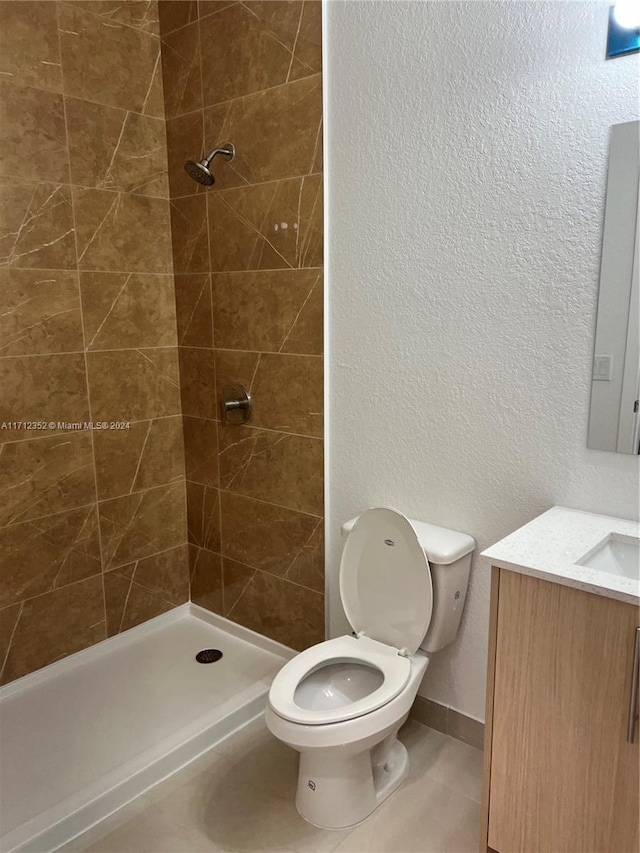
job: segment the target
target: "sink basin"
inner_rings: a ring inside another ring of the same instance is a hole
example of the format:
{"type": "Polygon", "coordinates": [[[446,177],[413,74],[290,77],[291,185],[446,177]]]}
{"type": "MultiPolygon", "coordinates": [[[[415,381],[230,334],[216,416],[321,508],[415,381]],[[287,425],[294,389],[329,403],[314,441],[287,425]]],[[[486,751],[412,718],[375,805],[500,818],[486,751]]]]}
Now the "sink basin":
{"type": "Polygon", "coordinates": [[[611,533],[604,539],[577,561],[578,565],[637,580],[640,579],[640,539],[616,533],[611,533]]]}

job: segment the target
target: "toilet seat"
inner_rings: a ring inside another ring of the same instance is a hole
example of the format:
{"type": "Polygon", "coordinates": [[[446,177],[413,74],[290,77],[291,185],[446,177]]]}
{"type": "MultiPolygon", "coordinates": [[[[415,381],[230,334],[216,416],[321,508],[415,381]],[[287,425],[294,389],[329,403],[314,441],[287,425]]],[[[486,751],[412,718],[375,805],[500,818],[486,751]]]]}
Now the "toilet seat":
{"type": "Polygon", "coordinates": [[[424,638],[431,621],[433,606],[433,588],[429,563],[416,531],[410,520],[395,510],[383,506],[366,510],[356,521],[348,537],[342,553],[339,576],[340,596],[347,619],[356,632],[413,655],[424,638]]]}
{"type": "Polygon", "coordinates": [[[274,712],[285,719],[301,724],[316,725],[343,721],[367,714],[388,703],[402,691],[409,680],[411,669],[410,659],[399,654],[397,649],[364,636],[358,638],[346,635],[313,646],[302,652],[286,664],[275,677],[269,693],[269,702],[274,712]],[[384,677],[382,685],[364,698],[335,709],[317,710],[307,710],[297,705],[294,699],[296,690],[301,682],[314,671],[326,666],[342,662],[351,662],[368,665],[378,669],[384,677]]]}
{"type": "Polygon", "coordinates": [[[433,589],[429,563],[412,523],[402,514],[389,508],[378,507],[368,510],[359,517],[348,537],[340,563],[340,594],[345,613],[358,636],[344,636],[318,644],[302,652],[286,664],[273,681],[269,695],[270,706],[277,715],[295,723],[318,725],[343,721],[365,715],[390,702],[404,689],[410,678],[411,662],[407,656],[416,652],[428,629],[433,609],[433,589]],[[382,672],[384,683],[363,698],[334,709],[310,710],[299,706],[295,701],[296,690],[305,678],[328,665],[350,662],[368,665],[382,672]]]}

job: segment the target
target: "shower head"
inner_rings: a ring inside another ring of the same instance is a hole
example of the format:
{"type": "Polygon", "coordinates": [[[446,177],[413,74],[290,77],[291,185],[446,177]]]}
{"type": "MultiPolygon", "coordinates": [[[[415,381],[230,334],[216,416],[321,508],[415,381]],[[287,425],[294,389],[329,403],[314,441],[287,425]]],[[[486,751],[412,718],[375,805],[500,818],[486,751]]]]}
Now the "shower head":
{"type": "Polygon", "coordinates": [[[210,170],[204,161],[197,162],[193,161],[187,161],[184,166],[185,171],[193,180],[202,185],[206,186],[210,186],[214,184],[215,180],[210,170]]]}
{"type": "Polygon", "coordinates": [[[211,186],[215,183],[215,179],[209,167],[211,162],[215,156],[219,154],[229,161],[233,160],[235,153],[235,149],[233,144],[229,143],[221,148],[217,148],[213,150],[204,158],[197,162],[189,160],[185,163],[184,168],[186,172],[193,180],[202,185],[207,186],[211,186]]]}

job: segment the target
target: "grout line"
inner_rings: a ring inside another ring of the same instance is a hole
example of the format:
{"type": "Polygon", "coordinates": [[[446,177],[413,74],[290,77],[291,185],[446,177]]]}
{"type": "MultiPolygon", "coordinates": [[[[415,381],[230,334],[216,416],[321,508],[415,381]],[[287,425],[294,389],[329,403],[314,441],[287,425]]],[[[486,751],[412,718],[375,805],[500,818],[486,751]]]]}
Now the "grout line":
{"type": "MultiPolygon", "coordinates": [[[[104,352],[140,352],[140,350],[155,350],[192,349],[216,352],[239,352],[262,353],[273,355],[283,355],[306,356],[310,358],[322,358],[322,353],[304,352],[295,352],[291,351],[283,352],[279,350],[261,349],[245,349],[226,346],[220,347],[195,346],[182,344],[175,344],[151,347],[142,345],[135,347],[121,347],[105,349],[72,350],[61,352],[43,352],[25,353],[21,355],[6,355],[0,356],[0,360],[7,358],[44,358],[59,355],[80,355],[84,353],[90,354],[104,352]]],[[[310,297],[306,296],[305,302],[310,297]]]]}
{"type": "MultiPolygon", "coordinates": [[[[105,638],[108,634],[107,625],[107,615],[106,592],[104,580],[104,571],[105,565],[100,518],[100,514],[98,510],[98,494],[95,440],[92,429],[90,438],[92,452],[93,474],[98,542],[100,557],[101,580],[103,601],[104,629],[105,638]]],[[[83,339],[83,353],[87,407],[89,421],[93,422],[91,406],[91,394],[89,384],[89,373],[86,347],[87,345],[81,292],[79,291],[78,302],[83,339]]],[[[79,266],[80,260],[78,242],[78,233],[76,225],[75,200],[71,192],[71,211],[74,234],[76,265],[76,273],[79,281],[79,266]]],[[[66,142],[68,151],[68,122],[66,101],[63,96],[63,110],[66,142]]],[[[58,23],[58,36],[61,60],[62,63],[62,47],[60,39],[59,14],[59,5],[56,3],[56,19],[58,23]]],[[[125,113],[125,123],[129,114],[125,113]]]]}
{"type": "MultiPolygon", "coordinates": [[[[286,583],[289,583],[293,585],[307,590],[324,598],[324,593],[307,586],[291,580],[285,576],[275,575],[274,574],[262,569],[256,568],[255,571],[260,572],[266,575],[274,576],[286,583]]],[[[233,559],[232,557],[227,559],[233,559]]]]}
{"type": "MultiPolygon", "coordinates": [[[[73,435],[86,433],[88,430],[70,429],[71,430],[48,431],[44,434],[40,434],[31,436],[27,435],[23,438],[13,438],[0,444],[0,447],[10,444],[16,444],[25,441],[36,441],[52,438],[67,438],[73,435]]],[[[150,420],[156,421],[182,417],[182,413],[178,412],[170,415],[158,416],[126,421],[131,425],[145,423],[150,420]]],[[[212,420],[207,418],[198,418],[202,420],[212,420]]],[[[0,430],[0,438],[2,434],[2,430],[0,430]]],[[[188,416],[191,417],[199,417],[197,416],[188,416]]]]}
{"type": "Polygon", "coordinates": [[[286,352],[280,352],[276,350],[254,350],[236,349],[220,347],[214,349],[214,354],[235,353],[241,353],[265,355],[272,355],[286,357],[300,358],[323,359],[323,355],[321,354],[286,352]]]}
{"type": "MultiPolygon", "coordinates": [[[[184,515],[184,534],[187,551],[186,560],[187,558],[187,567],[189,580],[188,599],[190,602],[191,598],[191,571],[189,547],[190,549],[189,532],[188,503],[187,484],[186,475],[182,482],[182,503],[184,515]]],[[[186,467],[186,453],[183,458],[184,458],[186,467]]]]}
{"type": "MultiPolygon", "coordinates": [[[[207,286],[209,291],[212,344],[214,349],[213,364],[214,399],[217,403],[219,397],[218,378],[215,355],[216,330],[214,319],[214,301],[213,297],[212,266],[210,207],[209,201],[205,198],[205,211],[207,231],[207,243],[209,268],[207,286]]],[[[198,19],[198,31],[200,62],[201,104],[202,138],[206,150],[207,145],[204,106],[204,81],[202,71],[203,55],[203,45],[201,20],[198,19]]],[[[220,426],[216,426],[216,432],[215,459],[217,475],[219,481],[220,426]]],[[[221,540],[223,527],[220,493],[218,488],[216,511],[221,540]]],[[[222,586],[222,610],[224,615],[226,611],[224,588],[224,566],[220,563],[222,586]]],[[[202,497],[203,509],[206,495],[206,490],[202,497]]],[[[191,601],[191,578],[190,576],[189,598],[191,601]]],[[[189,501],[187,489],[186,491],[187,510],[189,501]]],[[[185,446],[185,471],[186,469],[186,444],[185,446]]]]}
{"type": "MultiPolygon", "coordinates": [[[[299,437],[316,441],[323,441],[324,435],[314,435],[278,429],[271,428],[254,424],[243,424],[245,428],[257,431],[278,434],[276,435],[299,437]]],[[[125,421],[130,424],[146,423],[150,421],[163,420],[170,418],[186,417],[198,420],[214,422],[220,424],[222,423],[216,418],[211,418],[185,413],[180,412],[169,415],[125,421]]],[[[14,444],[29,440],[38,440],[55,437],[67,437],[70,435],[87,432],[87,430],[61,430],[49,433],[45,435],[37,435],[30,438],[29,436],[4,442],[1,444],[14,444]]],[[[97,430],[88,430],[93,434],[97,430]]]]}
{"type": "MultiPolygon", "coordinates": [[[[233,102],[242,100],[256,96],[282,88],[286,86],[293,86],[304,81],[308,81],[314,78],[319,78],[320,85],[322,82],[323,72],[321,70],[300,78],[294,81],[284,82],[262,89],[240,95],[210,104],[203,104],[202,110],[206,112],[208,109],[217,108],[233,102]]],[[[171,119],[178,118],[200,111],[196,109],[188,112],[172,116],[171,119]]]]}
{"type": "MultiPolygon", "coordinates": [[[[43,353],[34,353],[18,355],[10,355],[0,356],[0,360],[14,358],[37,358],[61,356],[85,354],[84,355],[99,353],[128,352],[139,352],[142,350],[172,350],[177,349],[177,345],[149,346],[143,346],[101,349],[86,349],[70,351],[43,353]]],[[[204,347],[188,347],[195,349],[211,349],[204,347]]]]}
{"type": "MultiPolygon", "coordinates": [[[[200,487],[198,489],[200,500],[200,514],[199,523],[196,530],[199,538],[205,541],[206,535],[206,526],[205,515],[207,492],[206,487],[200,487]]],[[[219,495],[216,495],[216,499],[219,503],[219,495]]],[[[188,500],[188,489],[187,491],[187,502],[188,500]]],[[[186,533],[189,534],[189,528],[186,533]]]]}
{"type": "Polygon", "coordinates": [[[166,483],[163,483],[134,491],[128,492],[107,498],[103,498],[97,501],[97,505],[99,506],[112,501],[139,495],[145,495],[150,492],[162,489],[166,489],[182,482],[185,476],[181,475],[166,483]]]}
{"type": "Polygon", "coordinates": [[[289,267],[261,269],[253,270],[249,269],[235,270],[212,271],[210,276],[237,275],[245,275],[249,274],[253,275],[263,273],[297,273],[316,272],[319,276],[323,271],[323,266],[316,267],[303,267],[299,268],[289,267]]]}
{"type": "MultiPolygon", "coordinates": [[[[52,430],[39,435],[27,435],[23,438],[12,438],[8,441],[4,441],[0,446],[7,444],[19,444],[24,441],[39,441],[46,438],[68,438],[73,435],[82,434],[89,431],[82,429],[68,429],[66,430],[52,430]]],[[[142,418],[136,421],[124,421],[130,425],[137,424],[143,424],[149,421],[164,421],[170,418],[178,418],[183,416],[178,412],[174,415],[161,415],[151,418],[142,418]]],[[[211,420],[211,418],[200,418],[200,420],[211,420]]],[[[197,417],[197,415],[187,415],[187,417],[197,417]]],[[[0,429],[0,436],[3,434],[0,429]]],[[[29,433],[29,429],[24,431],[29,433]]],[[[102,433],[102,430],[97,431],[102,433]]],[[[123,432],[125,430],[118,430],[123,432]]]]}
{"type": "Polygon", "coordinates": [[[35,595],[29,596],[21,600],[20,603],[24,604],[42,597],[70,587],[102,576],[104,573],[100,570],[88,576],[61,585],[54,588],[48,589],[35,595]]]}
{"type": "MultiPolygon", "coordinates": [[[[170,202],[170,195],[157,195],[139,192],[126,188],[105,187],[98,185],[90,185],[77,183],[71,180],[71,170],[69,170],[69,181],[59,181],[48,179],[39,179],[23,178],[15,176],[2,176],[3,181],[31,185],[35,188],[40,185],[52,185],[58,188],[62,187],[107,193],[112,193],[167,202],[170,202]]],[[[145,118],[156,118],[142,115],[131,110],[126,111],[121,108],[108,107],[111,109],[116,109],[127,113],[141,116],[145,118]]],[[[85,99],[74,98],[65,95],[62,96],[66,111],[66,100],[74,100],[85,101],[85,99]]],[[[166,173],[161,170],[153,173],[152,178],[160,176],[166,173]]],[[[93,103],[97,105],[107,107],[108,105],[87,101],[87,103],[93,103]]],[[[161,117],[155,120],[165,122],[161,117]]],[[[68,161],[70,168],[70,157],[68,161]]],[[[12,0],[13,3],[19,0],[12,0]]],[[[29,266],[24,269],[31,269],[29,266]]]]}
{"type": "Polygon", "coordinates": [[[266,432],[284,436],[300,437],[314,441],[318,441],[323,442],[325,436],[312,435],[275,429],[256,425],[254,424],[242,424],[245,428],[259,432],[266,432]]]}
{"type": "MultiPolygon", "coordinates": [[[[225,560],[229,560],[240,565],[254,573],[258,572],[269,577],[277,579],[309,591],[320,596],[324,596],[324,593],[313,588],[289,579],[283,576],[267,570],[258,568],[243,562],[223,553],[217,554],[219,552],[209,551],[209,553],[215,554],[225,560]]],[[[231,618],[230,614],[235,608],[246,591],[247,588],[253,579],[252,575],[234,605],[227,617],[231,618]]],[[[224,566],[223,568],[223,588],[224,586],[224,566]]],[[[208,551],[210,549],[200,548],[200,550],[208,551]]]]}
{"type": "Polygon", "coordinates": [[[231,6],[238,4],[238,0],[229,0],[229,2],[223,7],[207,14],[198,17],[194,20],[188,22],[180,26],[166,32],[161,35],[161,40],[167,36],[180,31],[202,20],[213,17],[231,6]]]}
{"type": "Polygon", "coordinates": [[[5,655],[0,670],[0,684],[2,683],[2,679],[10,653],[16,631],[24,609],[25,600],[18,602],[20,608],[10,636],[5,655]]]}
{"type": "MultiPolygon", "coordinates": [[[[51,92],[51,90],[30,86],[25,88],[32,88],[68,99],[76,100],[136,115],[148,119],[167,123],[201,112],[204,120],[204,112],[208,109],[278,88],[287,85],[293,85],[312,76],[322,76],[322,71],[315,74],[293,81],[241,96],[174,116],[166,117],[147,114],[101,102],[62,93],[51,92]]],[[[196,195],[204,195],[204,193],[193,193],[185,196],[165,195],[151,195],[144,193],[137,193],[124,189],[115,189],[79,184],[73,182],[35,181],[33,183],[52,183],[89,190],[94,190],[102,192],[117,192],[144,198],[152,198],[166,201],[189,197],[196,195]]],[[[268,180],[241,184],[236,187],[229,187],[212,191],[212,193],[225,192],[242,188],[249,188],[271,182],[293,180],[311,176],[323,176],[325,170],[319,170],[297,175],[290,175],[280,178],[272,178],[268,180]]],[[[27,179],[17,179],[27,183],[33,182],[27,179]]]]}
{"type": "MultiPolygon", "coordinates": [[[[283,183],[296,180],[302,180],[312,177],[323,177],[323,171],[309,172],[302,174],[276,178],[271,178],[265,181],[260,181],[252,183],[246,183],[224,188],[216,189],[205,189],[204,193],[198,191],[189,194],[178,196],[171,195],[170,200],[173,201],[185,198],[191,198],[201,196],[206,198],[207,194],[212,196],[225,194],[240,190],[249,190],[258,187],[262,187],[271,183],[283,183]]],[[[89,187],[86,189],[93,189],[89,187]]]]}
{"type": "MultiPolygon", "coordinates": [[[[217,487],[219,492],[222,494],[226,494],[269,505],[277,508],[282,509],[316,519],[320,522],[324,520],[324,516],[297,509],[270,501],[252,496],[247,495],[243,493],[232,491],[228,489],[217,487]]],[[[208,487],[211,488],[217,488],[215,487],[208,487]]]]}
{"type": "Polygon", "coordinates": [[[48,267],[22,267],[18,265],[0,267],[9,272],[14,270],[24,272],[51,272],[85,274],[133,275],[150,276],[190,276],[221,275],[274,272],[296,272],[323,271],[323,266],[293,268],[289,267],[250,269],[209,271],[205,270],[193,272],[172,272],[156,273],[137,270],[121,270],[80,268],[75,265],[71,268],[63,269],[48,267]]]}
{"type": "MultiPolygon", "coordinates": [[[[56,587],[34,595],[26,597],[13,605],[8,605],[5,607],[10,607],[16,604],[23,604],[41,597],[92,579],[110,574],[112,572],[117,572],[130,565],[137,564],[142,561],[156,557],[191,544],[187,542],[182,542],[159,551],[155,551],[147,555],[141,557],[133,558],[129,561],[110,568],[82,578],[78,580],[74,580],[56,587]]],[[[138,583],[136,585],[146,589],[150,589],[138,583]]]]}
{"type": "MultiPolygon", "coordinates": [[[[187,542],[181,542],[143,556],[133,557],[128,561],[109,568],[105,570],[104,574],[108,574],[112,572],[116,572],[134,563],[137,565],[138,563],[183,547],[191,544],[187,542]]],[[[142,586],[142,583],[137,585],[142,586]]]]}
{"type": "MultiPolygon", "coordinates": [[[[169,202],[171,196],[167,195],[155,195],[146,193],[136,192],[130,189],[124,188],[107,187],[96,185],[88,185],[76,183],[70,180],[69,182],[59,182],[45,180],[34,183],[45,183],[54,184],[58,183],[62,186],[68,186],[74,189],[80,189],[88,191],[94,191],[102,193],[111,193],[130,196],[137,198],[142,198],[153,199],[159,201],[169,202]]],[[[162,176],[163,172],[161,170],[150,177],[162,176]]],[[[127,112],[132,115],[132,110],[127,112]]]]}
{"type": "MultiPolygon", "coordinates": [[[[221,583],[222,613],[223,617],[227,613],[226,606],[225,583],[224,580],[225,576],[224,567],[224,559],[222,555],[223,554],[219,554],[220,576],[221,583]]],[[[222,536],[221,538],[221,551],[222,549],[222,536]]]]}
{"type": "MultiPolygon", "coordinates": [[[[138,198],[146,198],[169,202],[171,196],[167,195],[155,195],[146,193],[136,192],[129,189],[125,189],[81,184],[71,181],[35,180],[9,177],[5,180],[37,185],[42,184],[48,184],[60,187],[68,187],[104,193],[114,193],[131,196],[138,198]]],[[[64,96],[64,101],[69,100],[68,96],[64,96]]],[[[129,110],[128,114],[135,113],[129,110]]],[[[18,0],[12,0],[12,2],[18,2],[18,0]]],[[[162,171],[156,174],[162,175],[162,171]]],[[[83,99],[74,99],[77,100],[85,100],[83,99]]]]}
{"type": "MultiPolygon", "coordinates": [[[[40,492],[32,490],[28,498],[22,503],[9,509],[10,515],[4,526],[14,525],[30,519],[23,517],[41,506],[41,502],[50,499],[55,496],[55,491],[76,475],[88,468],[92,468],[92,460],[83,463],[82,456],[78,459],[73,459],[71,463],[74,467],[68,469],[58,479],[42,488],[40,492]]],[[[31,484],[34,477],[41,473],[48,465],[42,460],[36,469],[28,472],[22,480],[10,483],[6,488],[2,490],[5,495],[11,496],[12,490],[31,484]]],[[[63,438],[53,445],[54,450],[73,443],[67,439],[63,438]]],[[[6,443],[0,446],[0,451],[6,447],[6,443]]]]}
{"type": "MultiPolygon", "coordinates": [[[[274,350],[264,348],[251,350],[226,346],[218,347],[186,345],[172,345],[148,346],[143,345],[114,348],[61,351],[4,355],[0,356],[0,363],[5,359],[42,358],[85,354],[90,355],[104,353],[137,352],[146,351],[167,351],[180,349],[185,350],[194,350],[218,353],[243,353],[276,355],[285,357],[289,356],[298,358],[303,357],[321,359],[324,355],[316,353],[274,350]]],[[[146,420],[146,417],[139,420],[146,420]]]]}
{"type": "Polygon", "coordinates": [[[149,487],[135,491],[122,493],[111,497],[94,500],[84,504],[71,506],[57,512],[45,514],[14,522],[8,524],[0,525],[0,532],[20,525],[29,524],[53,518],[84,509],[91,508],[95,508],[98,515],[100,506],[110,502],[124,498],[140,495],[144,495],[150,492],[158,489],[170,487],[183,481],[183,474],[172,481],[158,485],[149,487]]]}

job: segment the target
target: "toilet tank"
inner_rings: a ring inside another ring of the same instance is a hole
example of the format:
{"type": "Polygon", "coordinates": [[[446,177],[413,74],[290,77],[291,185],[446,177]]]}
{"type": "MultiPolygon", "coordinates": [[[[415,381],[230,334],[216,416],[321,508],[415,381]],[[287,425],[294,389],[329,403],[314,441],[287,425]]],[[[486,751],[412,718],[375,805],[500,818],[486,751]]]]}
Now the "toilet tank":
{"type": "MultiPolygon", "coordinates": [[[[430,653],[436,652],[451,643],[457,635],[466,596],[472,556],[476,541],[469,535],[427,523],[409,519],[425,552],[430,565],[433,590],[433,602],[432,617],[426,634],[419,647],[424,651],[430,653]]],[[[345,538],[353,527],[358,518],[354,518],[342,525],[342,534],[345,538]]]]}

